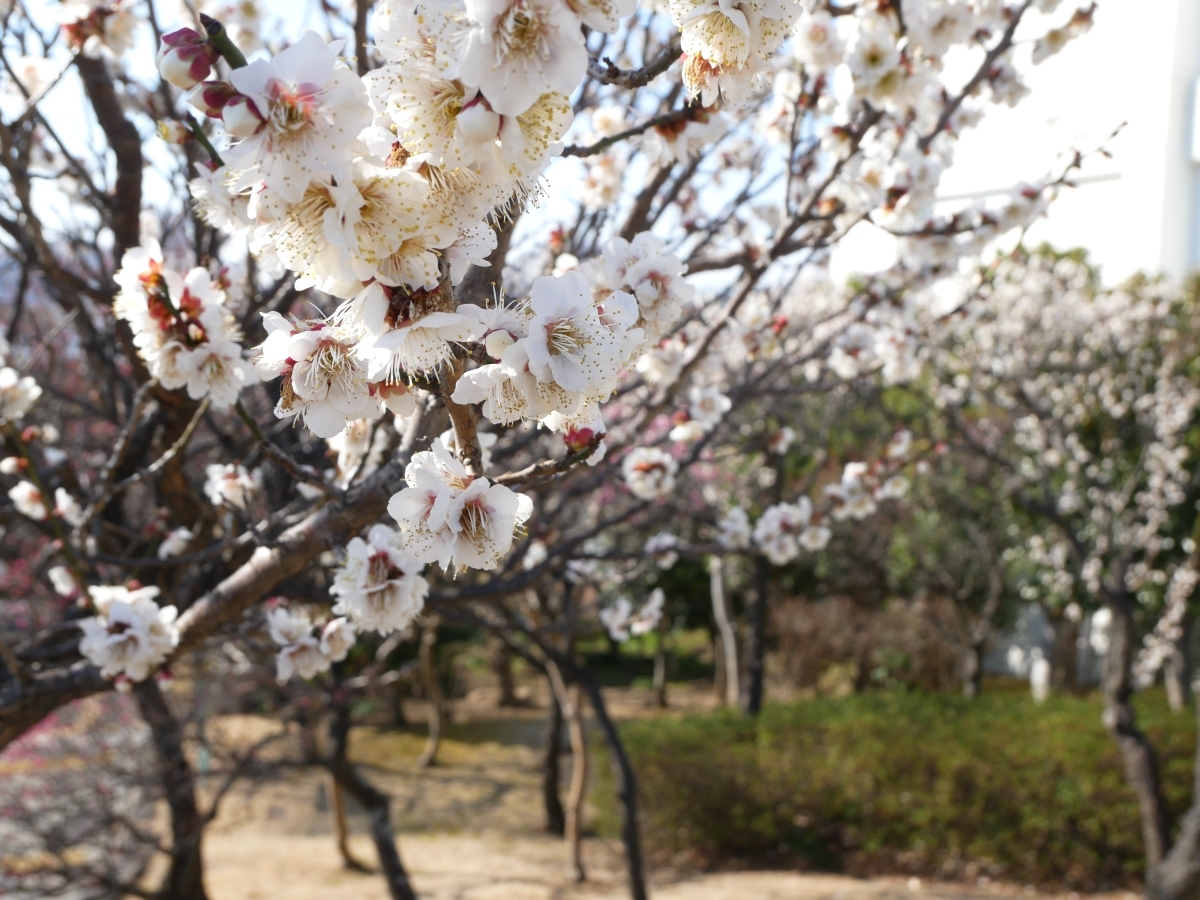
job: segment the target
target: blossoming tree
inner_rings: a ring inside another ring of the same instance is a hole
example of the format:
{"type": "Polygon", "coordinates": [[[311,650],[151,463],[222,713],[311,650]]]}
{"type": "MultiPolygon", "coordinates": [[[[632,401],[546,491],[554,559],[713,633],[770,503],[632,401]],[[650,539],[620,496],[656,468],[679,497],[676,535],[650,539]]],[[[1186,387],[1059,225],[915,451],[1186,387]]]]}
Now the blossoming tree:
{"type": "MultiPolygon", "coordinates": [[[[0,642],[0,747],[69,701],[118,687],[133,690],[155,735],[166,781],[171,782],[172,864],[164,892],[173,897],[203,897],[200,827],[178,729],[155,676],[185,666],[215,644],[267,634],[280,680],[329,678],[357,647],[403,633],[431,612],[497,633],[553,677],[580,685],[594,706],[617,766],[631,894],[646,897],[636,818],[636,780],[604,706],[602,691],[559,638],[601,618],[595,599],[607,590],[590,562],[631,540],[660,557],[674,539],[658,537],[669,517],[706,508],[714,552],[751,551],[761,571],[829,541],[828,520],[861,520],[906,485],[895,478],[908,453],[905,434],[848,466],[814,505],[802,486],[776,479],[753,524],[736,497],[705,496],[704,477],[746,451],[788,443],[781,399],[860,378],[903,380],[915,374],[923,332],[947,314],[934,287],[995,239],[1021,229],[1041,213],[1080,157],[1009,196],[957,208],[934,207],[940,174],[953,163],[955,140],[993,104],[1015,104],[1025,92],[1021,72],[1088,28],[1092,10],[1059,10],[1059,0],[683,0],[638,9],[632,0],[434,0],[323,5],[326,33],[267,27],[267,15],[249,3],[197,14],[171,4],[94,0],[65,6],[60,30],[35,5],[6,9],[0,59],[8,76],[2,105],[0,238],[12,298],[0,373],[8,564],[5,630],[0,642]],[[868,223],[898,236],[900,261],[869,279],[834,285],[824,263],[849,230],[868,223]],[[563,580],[602,588],[540,616],[538,592],[563,580]]],[[[386,825],[386,804],[376,838],[393,897],[414,896],[386,825]]],[[[604,611],[614,631],[645,627],[660,614],[654,603],[604,611]]],[[[760,668],[766,577],[760,574],[755,619],[760,668]]]]}

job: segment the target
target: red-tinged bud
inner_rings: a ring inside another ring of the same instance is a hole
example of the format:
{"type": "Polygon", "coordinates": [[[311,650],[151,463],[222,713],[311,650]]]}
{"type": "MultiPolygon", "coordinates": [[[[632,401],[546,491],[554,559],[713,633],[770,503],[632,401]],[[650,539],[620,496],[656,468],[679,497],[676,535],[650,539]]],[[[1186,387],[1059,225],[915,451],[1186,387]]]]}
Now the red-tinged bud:
{"type": "Polygon", "coordinates": [[[119,674],[114,679],[114,686],[118,693],[130,693],[132,689],[133,683],[129,677],[123,674],[119,674]]]}
{"type": "Polygon", "coordinates": [[[776,317],[772,324],[771,329],[776,336],[779,336],[786,328],[788,324],[788,318],[782,315],[776,317]]]}
{"type": "Polygon", "coordinates": [[[25,426],[21,433],[21,438],[23,442],[30,443],[41,437],[41,430],[35,425],[25,426]]]}
{"type": "Polygon", "coordinates": [[[157,130],[160,138],[170,144],[181,145],[188,143],[193,137],[191,130],[181,123],[174,120],[162,120],[157,123],[157,130]]]}
{"type": "Polygon", "coordinates": [[[247,138],[257,133],[263,127],[265,120],[251,99],[242,95],[237,95],[229,100],[222,111],[221,118],[228,134],[234,137],[247,138]]]}
{"type": "Polygon", "coordinates": [[[211,118],[220,118],[225,107],[234,97],[241,96],[231,84],[221,81],[208,81],[197,85],[187,96],[188,102],[195,108],[211,118]]]}
{"type": "Polygon", "coordinates": [[[671,420],[674,425],[681,425],[685,424],[691,420],[691,417],[688,411],[684,410],[680,410],[673,413],[671,420]]]}
{"type": "Polygon", "coordinates": [[[173,685],[175,677],[169,669],[162,669],[155,674],[155,681],[164,687],[169,687],[173,685]]]}
{"type": "Polygon", "coordinates": [[[209,77],[219,55],[206,38],[192,29],[184,28],[163,36],[155,62],[162,76],[170,83],[183,90],[190,90],[209,77]]]}
{"type": "Polygon", "coordinates": [[[943,441],[939,441],[935,446],[935,452],[940,455],[948,452],[949,447],[947,443],[943,441]]]}
{"type": "Polygon", "coordinates": [[[61,551],[64,545],[62,540],[57,538],[51,541],[51,546],[53,550],[57,551],[61,551]]]}
{"type": "Polygon", "coordinates": [[[268,611],[277,608],[287,606],[287,599],[277,594],[276,596],[269,598],[264,602],[264,606],[268,611]]]}
{"type": "Polygon", "coordinates": [[[128,590],[133,591],[140,590],[144,585],[137,579],[130,579],[126,586],[128,590]]]}
{"type": "Polygon", "coordinates": [[[604,435],[597,435],[592,428],[570,428],[563,435],[564,442],[568,450],[573,454],[582,452],[596,446],[604,435]]]}

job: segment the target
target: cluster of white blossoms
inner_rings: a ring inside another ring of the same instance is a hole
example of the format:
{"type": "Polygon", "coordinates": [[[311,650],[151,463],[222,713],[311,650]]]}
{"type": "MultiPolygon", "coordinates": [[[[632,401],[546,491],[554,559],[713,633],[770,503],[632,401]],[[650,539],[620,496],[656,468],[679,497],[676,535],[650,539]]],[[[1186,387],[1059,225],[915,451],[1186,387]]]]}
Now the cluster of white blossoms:
{"type": "Polygon", "coordinates": [[[19,371],[7,364],[7,357],[10,349],[6,340],[0,335],[0,427],[20,421],[31,408],[41,395],[42,390],[33,377],[21,375],[19,371]]]}
{"type": "Polygon", "coordinates": [[[707,387],[693,386],[689,392],[689,403],[686,409],[677,412],[673,418],[675,425],[669,435],[671,440],[679,442],[694,442],[708,434],[732,408],[732,401],[715,387],[707,387]]]}
{"type": "MultiPolygon", "coordinates": [[[[717,520],[717,542],[728,552],[745,552],[755,548],[776,565],[785,565],[796,559],[802,551],[819,552],[827,547],[832,537],[832,530],[822,523],[826,517],[835,521],[863,520],[877,512],[879,502],[901,499],[907,495],[909,484],[907,478],[897,470],[907,462],[912,446],[912,433],[904,428],[895,433],[878,460],[872,463],[852,462],[845,465],[840,482],[825,486],[824,495],[831,503],[818,512],[810,498],[803,496],[794,502],[781,502],[767,508],[751,528],[749,514],[741,507],[732,507],[717,520]]],[[[779,446],[788,447],[795,438],[795,430],[785,426],[768,437],[768,451],[782,453],[779,446]]]]}
{"type": "Polygon", "coordinates": [[[771,55],[783,44],[800,11],[800,4],[791,0],[669,0],[671,17],[681,30],[681,46],[684,52],[683,81],[690,95],[699,98],[703,106],[711,106],[721,99],[734,104],[745,102],[767,68],[771,55]]]}
{"type": "Polygon", "coordinates": [[[388,512],[397,521],[403,534],[402,550],[417,563],[438,562],[447,572],[454,568],[495,569],[511,548],[515,530],[532,516],[532,502],[528,497],[480,476],[472,476],[439,438],[434,440],[431,450],[416,453],[406,468],[407,487],[393,496],[388,505],[388,512]]]}
{"type": "Polygon", "coordinates": [[[209,398],[216,409],[233,407],[244,385],[252,380],[252,370],[243,357],[240,331],[225,304],[225,294],[204,268],[197,267],[182,275],[164,266],[161,248],[151,239],[143,246],[127,251],[115,276],[119,290],[112,307],[115,316],[129,323],[139,355],[153,378],[170,391],[185,388],[192,399],[209,398]]]}
{"type": "Polygon", "coordinates": [[[419,573],[424,566],[405,552],[403,535],[384,525],[378,524],[371,528],[365,540],[356,536],[347,546],[346,561],[335,575],[331,593],[339,598],[332,611],[337,615],[344,616],[360,631],[371,630],[384,635],[407,629],[423,609],[430,585],[419,573]]]}
{"type": "Polygon", "coordinates": [[[831,530],[813,522],[813,505],[809,497],[802,497],[795,503],[780,503],[767,508],[755,524],[753,531],[753,540],[756,547],[775,565],[785,565],[798,557],[802,549],[813,552],[824,549],[831,537],[831,530]]]}
{"type": "Polygon", "coordinates": [[[278,604],[267,612],[267,621],[270,638],[281,648],[276,656],[277,681],[284,683],[297,676],[307,680],[329,669],[333,663],[343,661],[356,642],[355,630],[345,617],[336,617],[316,630],[306,612],[278,604]]]}
{"type": "Polygon", "coordinates": [[[226,506],[245,511],[248,504],[260,487],[259,472],[251,473],[239,464],[211,464],[206,467],[206,479],[204,490],[206,497],[218,508],[226,506]]]}
{"type": "Polygon", "coordinates": [[[639,499],[650,500],[669,494],[674,488],[678,465],[677,461],[666,451],[656,447],[639,447],[629,452],[622,461],[622,471],[627,487],[639,499]]]}
{"type": "Polygon", "coordinates": [[[1161,599],[1180,545],[1169,532],[1189,494],[1193,470],[1189,431],[1200,406],[1200,393],[1190,372],[1198,327],[1193,303],[1167,282],[1158,281],[1111,290],[1098,290],[1094,271],[1080,259],[1046,254],[1016,254],[997,263],[991,276],[970,298],[970,314],[949,321],[927,350],[938,403],[953,410],[969,410],[980,418],[969,439],[987,452],[1010,461],[1011,489],[1068,522],[1069,535],[1031,547],[1046,594],[1066,593],[1079,581],[1086,590],[1127,592],[1147,603],[1161,599]],[[1081,562],[1063,543],[1083,552],[1081,562]]]}
{"type": "Polygon", "coordinates": [[[477,318],[487,354],[496,361],[466,372],[458,381],[452,400],[459,403],[483,403],[483,415],[498,425],[533,419],[556,431],[566,431],[572,427],[589,427],[601,434],[604,430],[598,406],[615,391],[621,372],[643,340],[643,331],[634,325],[639,318],[639,303],[625,291],[610,291],[597,304],[591,283],[577,270],[560,275],[535,278],[528,302],[489,308],[461,305],[458,313],[477,318]]]}
{"type": "Polygon", "coordinates": [[[614,641],[623,642],[629,640],[631,636],[643,635],[655,631],[662,617],[665,598],[662,588],[655,588],[636,611],[628,597],[620,597],[610,605],[600,610],[598,617],[614,641]]]}
{"type": "Polygon", "coordinates": [[[81,654],[99,668],[103,677],[136,682],[145,680],[163,663],[179,641],[179,632],[175,624],[177,612],[174,606],[161,607],[153,600],[160,593],[157,587],[143,587],[132,590],[121,586],[92,586],[88,591],[97,614],[77,622],[84,635],[79,646],[81,654]]]}

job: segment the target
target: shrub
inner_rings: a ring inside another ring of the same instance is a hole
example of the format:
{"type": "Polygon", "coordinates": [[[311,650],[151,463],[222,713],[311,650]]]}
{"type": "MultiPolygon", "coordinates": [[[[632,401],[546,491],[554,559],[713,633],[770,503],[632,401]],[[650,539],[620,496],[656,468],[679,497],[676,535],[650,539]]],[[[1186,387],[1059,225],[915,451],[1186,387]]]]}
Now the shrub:
{"type": "MultiPolygon", "coordinates": [[[[1100,700],[1065,696],[1036,707],[1025,692],[1004,691],[971,702],[951,695],[880,693],[768,706],[756,722],[729,712],[625,723],[622,728],[639,777],[644,839],[650,852],[660,859],[683,856],[702,865],[748,862],[866,874],[893,872],[972,878],[983,876],[1082,890],[1137,887],[1144,866],[1136,799],[1124,783],[1118,755],[1100,723],[1100,700]]],[[[1140,721],[1160,750],[1168,801],[1175,812],[1189,802],[1194,721],[1189,715],[1171,716],[1160,693],[1139,698],[1140,721]]],[[[602,829],[615,832],[617,817],[608,773],[601,767],[595,797],[602,829]]]]}

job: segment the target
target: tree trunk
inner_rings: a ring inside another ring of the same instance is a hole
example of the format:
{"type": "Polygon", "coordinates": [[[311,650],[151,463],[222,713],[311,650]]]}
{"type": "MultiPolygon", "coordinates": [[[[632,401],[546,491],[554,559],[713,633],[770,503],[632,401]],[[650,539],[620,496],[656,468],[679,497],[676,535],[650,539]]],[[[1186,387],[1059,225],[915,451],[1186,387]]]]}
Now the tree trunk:
{"type": "Polygon", "coordinates": [[[1103,660],[1102,687],[1104,698],[1103,723],[1114,739],[1122,755],[1127,780],[1137,796],[1148,869],[1155,870],[1163,860],[1169,844],[1169,830],[1156,757],[1148,740],[1136,727],[1134,712],[1130,702],[1133,688],[1131,666],[1134,649],[1134,630],[1131,612],[1132,601],[1110,605],[1113,615],[1109,650],[1103,660]]]}
{"type": "Polygon", "coordinates": [[[1175,713],[1183,712],[1187,707],[1190,694],[1189,675],[1190,667],[1187,654],[1191,620],[1184,620],[1183,631],[1178,641],[1175,642],[1172,652],[1163,665],[1164,683],[1170,708],[1175,713]]]}
{"type": "Polygon", "coordinates": [[[668,707],[667,692],[667,654],[666,645],[669,627],[667,618],[664,614],[659,620],[656,637],[656,650],[654,659],[653,680],[654,703],[659,709],[668,707]]]}
{"type": "Polygon", "coordinates": [[[419,668],[427,706],[428,726],[427,742],[418,761],[418,768],[426,768],[434,765],[440,741],[444,715],[442,694],[436,665],[435,648],[437,637],[437,620],[431,620],[423,627],[419,648],[419,668]]]}
{"type": "Polygon", "coordinates": [[[344,867],[350,870],[365,873],[371,873],[370,868],[355,857],[349,845],[349,832],[345,804],[345,793],[340,783],[335,777],[332,781],[332,802],[331,809],[339,853],[342,858],[344,867]]]}
{"type": "Polygon", "coordinates": [[[515,707],[520,705],[515,692],[515,683],[512,665],[512,653],[507,644],[498,637],[491,637],[490,661],[492,670],[497,676],[500,691],[498,706],[502,708],[508,708],[515,707]]]}
{"type": "Polygon", "coordinates": [[[982,692],[982,647],[974,644],[968,644],[964,651],[963,661],[962,682],[963,696],[969,699],[976,699],[982,692]]]}
{"type": "Polygon", "coordinates": [[[737,706],[739,701],[739,671],[735,630],[728,608],[724,585],[724,560],[718,556],[712,556],[710,560],[710,589],[714,618],[719,631],[723,662],[725,701],[727,706],[737,706]]]}
{"type": "Polygon", "coordinates": [[[745,652],[746,662],[741,695],[741,710],[747,715],[756,715],[761,711],[764,693],[766,628],[768,615],[767,604],[767,594],[770,571],[769,561],[764,557],[755,556],[754,590],[750,593],[746,613],[748,626],[745,652]]]}
{"type": "Polygon", "coordinates": [[[547,673],[563,716],[567,724],[572,753],[572,775],[567,800],[564,835],[567,849],[566,868],[567,876],[577,882],[585,881],[586,875],[582,858],[582,820],[588,765],[588,754],[577,689],[573,698],[557,665],[551,660],[546,660],[547,673]]]}
{"type": "Polygon", "coordinates": [[[617,788],[617,794],[623,811],[622,840],[626,851],[627,869],[632,900],[647,900],[648,896],[645,880],[638,819],[636,778],[632,766],[615,725],[609,716],[603,697],[602,689],[592,673],[585,669],[576,666],[574,674],[588,696],[594,710],[609,751],[617,788]]]}
{"type": "Polygon", "coordinates": [[[1054,688],[1061,691],[1076,691],[1078,687],[1078,648],[1080,633],[1080,623],[1064,617],[1059,621],[1056,632],[1052,663],[1052,680],[1054,688]]]}
{"type": "Polygon", "coordinates": [[[416,900],[416,896],[400,858],[390,820],[390,797],[376,788],[366,779],[347,758],[348,742],[351,723],[349,707],[344,691],[335,692],[333,721],[331,727],[334,749],[332,758],[327,761],[326,766],[338,784],[364,807],[369,817],[372,835],[380,865],[392,900],[416,900]]]}
{"type": "Polygon", "coordinates": [[[172,714],[157,682],[152,678],[136,684],[134,691],[143,717],[150,728],[160,762],[160,778],[170,813],[172,836],[171,858],[168,870],[158,892],[164,900],[207,900],[203,879],[202,837],[204,821],[197,804],[194,775],[185,755],[182,727],[172,714]]]}
{"type": "MultiPolygon", "coordinates": [[[[1160,864],[1149,868],[1146,880],[1146,895],[1151,900],[1192,900],[1200,894],[1200,740],[1198,740],[1193,765],[1193,790],[1192,805],[1182,819],[1179,835],[1175,843],[1160,864]]],[[[1200,698],[1196,698],[1197,729],[1200,734],[1200,698]]]]}
{"type": "Polygon", "coordinates": [[[542,763],[542,787],[545,818],[545,829],[548,834],[565,836],[565,815],[559,792],[561,749],[562,732],[564,723],[563,713],[551,682],[550,689],[549,712],[543,746],[542,763]]]}

